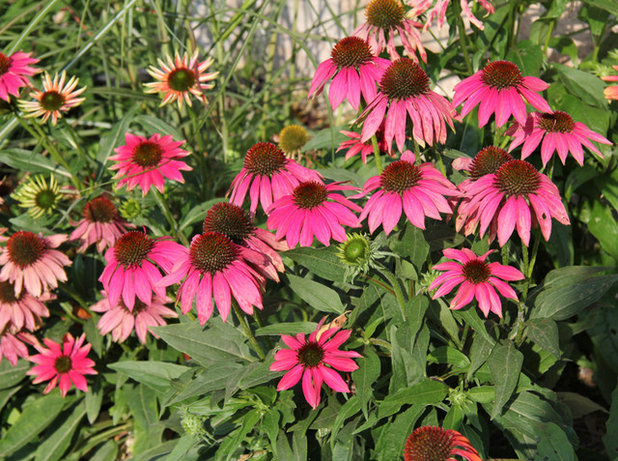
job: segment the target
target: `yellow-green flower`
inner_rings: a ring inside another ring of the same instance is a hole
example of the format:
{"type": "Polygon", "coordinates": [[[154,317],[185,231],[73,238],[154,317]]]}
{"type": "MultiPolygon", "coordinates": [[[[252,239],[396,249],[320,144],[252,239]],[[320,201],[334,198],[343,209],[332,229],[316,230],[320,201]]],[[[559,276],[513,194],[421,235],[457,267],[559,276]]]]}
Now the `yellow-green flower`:
{"type": "Polygon", "coordinates": [[[289,125],[282,129],[279,135],[279,146],[287,155],[299,153],[301,148],[309,141],[309,135],[306,129],[299,125],[289,125]]]}
{"type": "Polygon", "coordinates": [[[62,196],[59,186],[55,177],[51,175],[48,183],[43,175],[27,178],[11,196],[17,201],[19,206],[27,209],[27,213],[33,218],[36,219],[46,214],[50,215],[55,209],[62,196]]]}

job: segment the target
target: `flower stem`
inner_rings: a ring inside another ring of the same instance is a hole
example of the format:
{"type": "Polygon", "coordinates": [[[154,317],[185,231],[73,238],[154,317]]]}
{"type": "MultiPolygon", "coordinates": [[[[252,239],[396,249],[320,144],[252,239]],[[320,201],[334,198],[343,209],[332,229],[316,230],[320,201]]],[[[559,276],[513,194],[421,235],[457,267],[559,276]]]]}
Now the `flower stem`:
{"type": "Polygon", "coordinates": [[[379,146],[378,143],[377,136],[374,134],[371,139],[377,168],[379,173],[381,174],[383,170],[381,159],[379,146]]]}
{"type": "Polygon", "coordinates": [[[383,270],[379,269],[380,273],[388,280],[391,285],[393,290],[404,321],[406,321],[405,308],[405,304],[406,304],[404,296],[400,286],[396,278],[387,270],[383,270]]]}
{"type": "Polygon", "coordinates": [[[189,242],[187,238],[178,230],[178,225],[171,212],[167,204],[163,198],[160,192],[156,188],[152,188],[155,200],[162,211],[168,222],[172,228],[173,232],[178,238],[185,246],[189,246],[189,242]]]}
{"type": "MultiPolygon", "coordinates": [[[[461,14],[456,14],[458,22],[457,23],[461,46],[464,56],[464,60],[466,65],[467,71],[470,76],[473,72],[468,50],[468,42],[467,37],[465,31],[465,25],[462,18],[461,14]]],[[[456,2],[453,2],[454,5],[460,5],[456,2]]],[[[461,11],[458,12],[461,13],[461,11]]]]}
{"type": "Polygon", "coordinates": [[[232,301],[232,305],[236,316],[238,320],[254,350],[260,358],[261,360],[265,360],[265,355],[261,347],[257,341],[245,319],[244,318],[243,313],[235,301],[232,301]]]}

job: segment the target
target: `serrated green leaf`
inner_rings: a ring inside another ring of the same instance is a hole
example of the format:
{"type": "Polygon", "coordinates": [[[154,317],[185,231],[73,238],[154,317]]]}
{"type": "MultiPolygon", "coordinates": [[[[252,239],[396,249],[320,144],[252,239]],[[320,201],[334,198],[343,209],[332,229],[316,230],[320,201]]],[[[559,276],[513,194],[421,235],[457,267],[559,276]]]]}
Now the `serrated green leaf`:
{"type": "Polygon", "coordinates": [[[231,375],[238,371],[243,366],[235,362],[220,362],[207,367],[204,371],[193,379],[168,402],[165,403],[165,406],[173,405],[196,396],[204,395],[216,390],[225,389],[226,383],[231,375]]]}
{"type": "Polygon", "coordinates": [[[343,425],[346,420],[360,411],[360,403],[357,396],[352,396],[341,408],[338,413],[333,424],[332,430],[332,434],[330,438],[332,448],[336,439],[337,434],[343,425]]]}
{"type": "Polygon", "coordinates": [[[342,262],[336,255],[336,250],[334,244],[328,247],[316,249],[309,247],[301,247],[282,253],[282,256],[286,256],[310,270],[314,274],[327,280],[341,282],[344,280],[345,268],[342,262]]]}
{"type": "Polygon", "coordinates": [[[27,171],[33,173],[51,173],[68,178],[71,177],[70,173],[51,159],[40,154],[25,150],[13,148],[15,149],[6,149],[0,152],[0,163],[3,163],[21,171],[27,171]]]}
{"type": "Polygon", "coordinates": [[[565,433],[559,426],[554,423],[543,423],[538,426],[537,431],[539,439],[537,449],[537,453],[534,459],[536,461],[577,461],[577,457],[573,448],[565,433]]]}
{"type": "Polygon", "coordinates": [[[336,291],[319,283],[312,280],[296,276],[291,274],[287,274],[290,288],[310,306],[320,311],[341,314],[346,310],[341,302],[340,298],[336,291]]]}
{"type": "Polygon", "coordinates": [[[0,389],[12,387],[19,382],[26,376],[26,372],[31,368],[31,364],[25,360],[19,359],[15,366],[13,366],[5,359],[0,362],[0,389]]]}
{"type": "Polygon", "coordinates": [[[93,424],[96,420],[99,414],[102,403],[103,393],[101,386],[101,378],[97,376],[89,383],[89,388],[86,394],[85,399],[85,405],[87,413],[88,420],[90,424],[93,424]]]}
{"type": "Polygon", "coordinates": [[[449,364],[457,368],[466,368],[470,365],[470,361],[466,355],[456,349],[449,346],[440,346],[429,353],[428,358],[429,362],[445,364],[449,364]]]}
{"type": "Polygon", "coordinates": [[[487,360],[495,344],[495,342],[488,341],[487,337],[479,334],[474,336],[470,352],[470,367],[467,374],[467,379],[470,380],[474,374],[487,360]]]}
{"type": "Polygon", "coordinates": [[[399,233],[399,238],[392,239],[389,241],[391,249],[396,253],[410,259],[417,270],[421,270],[427,257],[429,250],[429,245],[425,239],[423,231],[408,223],[404,232],[399,233]]]}
{"type": "Polygon", "coordinates": [[[618,6],[615,2],[604,0],[583,0],[583,2],[587,4],[604,10],[614,15],[614,16],[618,17],[618,6]]]}
{"type": "Polygon", "coordinates": [[[170,381],[177,378],[190,368],[172,363],[157,361],[129,361],[122,361],[109,364],[108,367],[115,370],[123,373],[140,383],[142,383],[159,390],[164,390],[170,385],[170,381]]]}
{"type": "Polygon", "coordinates": [[[502,409],[513,393],[517,385],[523,362],[523,354],[517,349],[513,343],[509,341],[505,344],[499,344],[494,347],[487,361],[492,378],[495,384],[495,401],[491,413],[492,419],[499,415],[502,409]]]}
{"type": "Polygon", "coordinates": [[[467,396],[472,400],[479,403],[483,403],[487,404],[493,402],[495,398],[495,386],[479,386],[471,389],[467,392],[467,396]]]}
{"type": "Polygon", "coordinates": [[[254,336],[269,336],[273,335],[278,336],[283,334],[295,336],[298,333],[308,334],[316,330],[317,323],[313,322],[288,322],[286,323],[278,323],[265,326],[257,329],[254,336]]]}
{"type": "Polygon", "coordinates": [[[605,109],[607,106],[607,102],[603,96],[603,90],[605,86],[602,80],[592,74],[556,63],[551,64],[558,72],[563,83],[573,94],[578,95],[579,98],[590,102],[596,106],[605,109]]]}
{"type": "Polygon", "coordinates": [[[412,433],[416,422],[425,409],[422,405],[415,405],[402,413],[395,418],[382,433],[377,442],[376,447],[377,459],[382,461],[399,460],[401,459],[406,438],[412,433]]]}
{"type": "Polygon", "coordinates": [[[358,369],[352,372],[352,377],[356,390],[356,395],[358,399],[365,418],[368,418],[367,405],[373,393],[372,387],[380,376],[380,360],[372,347],[367,346],[362,353],[362,358],[357,359],[358,369]]]}
{"type": "Polygon", "coordinates": [[[117,459],[118,447],[117,443],[113,440],[108,440],[92,455],[89,461],[106,461],[113,460],[117,459]]]}
{"type": "Polygon", "coordinates": [[[551,319],[530,319],[526,324],[526,334],[531,340],[550,353],[557,359],[561,357],[561,351],[559,345],[559,336],[558,327],[555,321],[551,319]]]}
{"type": "Polygon", "coordinates": [[[398,412],[403,405],[410,404],[428,405],[440,403],[446,397],[448,390],[448,386],[441,382],[427,379],[408,388],[401,389],[395,393],[387,396],[380,404],[378,410],[378,417],[382,419],[398,412]]]}
{"type": "Polygon", "coordinates": [[[513,46],[507,55],[506,60],[513,62],[519,67],[524,75],[539,75],[545,56],[543,52],[538,45],[529,40],[523,40],[514,47],[513,46]]]}
{"type": "Polygon", "coordinates": [[[72,412],[67,416],[52,434],[39,444],[35,457],[36,461],[55,461],[61,459],[66,450],[69,448],[73,434],[79,427],[79,425],[86,413],[86,407],[83,401],[74,407],[72,412]]]}

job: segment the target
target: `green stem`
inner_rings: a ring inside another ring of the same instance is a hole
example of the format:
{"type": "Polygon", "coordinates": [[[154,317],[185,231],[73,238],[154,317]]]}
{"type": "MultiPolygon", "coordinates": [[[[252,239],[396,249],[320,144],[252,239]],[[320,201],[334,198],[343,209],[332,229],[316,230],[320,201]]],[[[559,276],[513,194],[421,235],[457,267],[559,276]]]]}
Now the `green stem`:
{"type": "MultiPolygon", "coordinates": [[[[468,42],[467,37],[465,31],[465,25],[462,18],[461,14],[456,14],[458,22],[457,21],[457,26],[459,34],[461,46],[464,55],[464,59],[468,75],[472,75],[473,71],[469,55],[468,48],[468,42]]],[[[456,2],[452,3],[457,6],[460,5],[456,2]]],[[[461,13],[461,11],[458,12],[461,13]]]]}
{"type": "Polygon", "coordinates": [[[554,19],[550,21],[549,28],[546,37],[544,45],[543,54],[546,55],[551,37],[555,24],[556,20],[554,19]]]}
{"type": "Polygon", "coordinates": [[[406,321],[405,308],[406,303],[400,286],[396,278],[387,270],[379,270],[382,275],[387,279],[391,285],[393,290],[404,321],[406,321]]]}
{"type": "Polygon", "coordinates": [[[171,227],[174,233],[177,237],[185,246],[189,246],[189,242],[187,238],[178,230],[178,225],[171,212],[167,204],[161,194],[156,188],[152,188],[153,193],[155,200],[160,208],[171,227]]]}
{"type": "Polygon", "coordinates": [[[45,3],[47,3],[32,21],[28,25],[22,32],[16,41],[7,49],[6,54],[10,56],[12,54],[17,50],[23,40],[27,38],[32,38],[31,33],[38,23],[42,21],[45,17],[49,11],[53,9],[58,0],[49,0],[45,3]]]}
{"type": "Polygon", "coordinates": [[[376,135],[373,135],[371,139],[377,168],[379,173],[381,174],[383,170],[380,153],[380,151],[376,135]]]}
{"type": "Polygon", "coordinates": [[[232,301],[232,305],[237,318],[246,335],[254,350],[260,358],[261,360],[265,360],[265,355],[261,347],[257,341],[246,321],[244,317],[243,313],[235,301],[232,301]]]}

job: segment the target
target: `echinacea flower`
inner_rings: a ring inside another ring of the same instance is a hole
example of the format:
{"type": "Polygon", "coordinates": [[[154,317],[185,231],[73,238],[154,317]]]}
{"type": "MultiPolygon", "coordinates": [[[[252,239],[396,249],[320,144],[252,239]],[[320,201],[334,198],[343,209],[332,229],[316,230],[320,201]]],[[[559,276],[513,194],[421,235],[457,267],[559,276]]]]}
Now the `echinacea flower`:
{"type": "Polygon", "coordinates": [[[51,215],[61,198],[60,188],[54,175],[51,175],[48,184],[44,175],[38,175],[28,179],[12,194],[12,198],[18,201],[19,206],[28,210],[27,212],[32,218],[37,219],[44,215],[51,215]]]}
{"type": "MultiPolygon", "coordinates": [[[[427,30],[435,18],[437,17],[438,27],[442,28],[446,20],[446,12],[447,8],[451,2],[451,0],[437,0],[435,4],[427,14],[427,18],[424,29],[427,30]]],[[[469,0],[460,0],[461,15],[467,27],[471,23],[475,25],[478,29],[483,30],[484,26],[480,20],[473,15],[469,4],[469,0]]],[[[478,0],[479,5],[486,10],[489,14],[493,14],[495,10],[494,6],[487,0],[478,0]]]]}
{"type": "Polygon", "coordinates": [[[163,287],[172,285],[184,280],[178,291],[177,297],[180,301],[182,314],[186,314],[191,310],[195,298],[199,323],[203,325],[213,313],[213,295],[217,309],[225,323],[230,312],[233,297],[241,309],[248,314],[253,315],[253,306],[263,309],[261,291],[264,278],[251,268],[247,263],[248,260],[253,264],[266,264],[266,258],[263,254],[246,247],[236,244],[228,237],[217,232],[206,232],[193,237],[190,249],[182,248],[183,252],[177,259],[169,275],[163,278],[156,286],[163,287]]]}
{"type": "Polygon", "coordinates": [[[41,70],[30,66],[37,63],[40,60],[30,57],[31,53],[26,53],[19,51],[8,56],[0,52],[0,99],[9,102],[10,95],[18,97],[20,88],[26,86],[30,86],[29,77],[41,70]]]}
{"type": "Polygon", "coordinates": [[[0,264],[2,268],[0,272],[0,281],[8,281],[14,284],[14,292],[16,296],[20,296],[24,287],[32,296],[39,297],[43,291],[54,289],[58,286],[58,281],[67,282],[67,277],[63,267],[71,265],[69,258],[63,253],[54,249],[67,240],[67,235],[57,234],[44,237],[28,231],[18,231],[9,238],[0,236],[0,241],[8,241],[0,255],[0,264]]]}
{"type": "Polygon", "coordinates": [[[303,181],[321,181],[322,176],[315,171],[300,165],[294,160],[286,158],[285,153],[277,146],[268,142],[261,142],[254,145],[248,150],[244,160],[244,166],[232,182],[230,188],[230,202],[241,207],[248,192],[251,200],[250,207],[251,215],[256,212],[258,204],[261,204],[263,210],[267,210],[273,202],[286,195],[291,194],[294,188],[303,181]]]}
{"type": "MultiPolygon", "coordinates": [[[[391,59],[395,60],[400,57],[396,49],[395,38],[398,35],[407,55],[418,63],[417,53],[423,61],[427,62],[427,55],[422,43],[419,31],[423,27],[421,23],[409,19],[405,9],[400,0],[371,0],[365,10],[366,22],[360,25],[352,34],[367,41],[373,51],[379,54],[386,49],[391,59]]],[[[415,13],[420,14],[420,10],[415,13]]]]}
{"type": "Polygon", "coordinates": [[[455,93],[452,103],[455,108],[463,103],[460,115],[462,119],[478,105],[479,128],[485,126],[488,122],[491,115],[495,114],[496,125],[500,127],[504,125],[511,115],[521,124],[525,124],[527,114],[525,100],[536,109],[543,112],[553,112],[545,99],[537,93],[546,89],[549,85],[539,78],[530,76],[522,76],[520,69],[514,64],[508,61],[499,60],[489,63],[481,70],[458,83],[454,88],[455,93]]]}
{"type": "Polygon", "coordinates": [[[210,208],[203,223],[203,232],[218,232],[230,238],[234,243],[263,254],[265,258],[264,262],[258,265],[247,262],[256,272],[277,282],[279,281],[278,272],[284,272],[285,268],[281,257],[278,252],[290,249],[285,242],[277,241],[274,234],[266,230],[254,226],[249,214],[239,206],[221,201],[210,208]]]}
{"type": "Polygon", "coordinates": [[[159,107],[176,100],[180,109],[185,101],[190,106],[192,105],[191,94],[204,104],[208,103],[204,90],[214,89],[214,83],[209,83],[217,77],[218,72],[207,73],[206,70],[214,63],[213,59],[209,58],[202,62],[198,62],[198,49],[190,57],[187,52],[181,57],[176,53],[174,60],[168,54],[164,60],[158,59],[159,68],[151,65],[147,71],[156,81],[144,84],[146,93],[164,93],[164,98],[159,107]]]}
{"type": "Polygon", "coordinates": [[[62,113],[80,105],[86,99],[83,97],[79,97],[86,89],[86,87],[76,89],[79,82],[78,78],[74,76],[66,81],[66,73],[64,70],[60,75],[56,74],[52,80],[47,72],[42,81],[44,90],[33,89],[34,101],[19,101],[20,108],[24,113],[24,117],[42,117],[42,123],[45,123],[51,116],[51,121],[52,125],[56,125],[59,117],[61,117],[62,113]]]}
{"type": "Polygon", "coordinates": [[[368,235],[357,233],[347,233],[345,241],[338,245],[336,256],[345,266],[344,282],[349,279],[353,280],[359,274],[368,272],[372,268],[379,268],[377,260],[386,256],[392,255],[391,253],[379,250],[380,246],[375,240],[371,240],[368,235]]]}
{"type": "MultiPolygon", "coordinates": [[[[161,298],[157,295],[153,296],[150,304],[144,303],[137,299],[132,310],[128,309],[120,298],[115,305],[111,305],[107,296],[102,292],[104,298],[93,305],[90,309],[95,312],[104,313],[97,323],[97,327],[103,336],[111,332],[113,341],[121,343],[125,341],[134,329],[140,342],[146,344],[146,337],[150,327],[163,326],[167,324],[164,318],[176,318],[178,314],[164,305],[173,301],[170,297],[161,298]]],[[[158,336],[151,331],[149,332],[158,338],[158,336]]]]}
{"type": "Polygon", "coordinates": [[[429,291],[438,288],[431,299],[441,297],[451,292],[454,287],[460,286],[449,307],[456,310],[461,308],[470,303],[473,299],[477,300],[480,309],[486,318],[490,311],[502,318],[502,303],[495,289],[503,296],[514,300],[518,299],[515,291],[503,280],[510,281],[522,280],[524,276],[520,271],[510,266],[502,265],[496,262],[488,263],[485,260],[492,250],[480,256],[465,248],[461,250],[451,249],[443,250],[444,257],[455,260],[434,265],[433,270],[447,271],[440,275],[430,284],[429,291]]]}
{"type": "Polygon", "coordinates": [[[62,396],[65,397],[72,384],[78,389],[88,393],[87,383],[85,375],[98,373],[93,367],[96,363],[87,357],[91,348],[90,344],[83,345],[86,337],[83,333],[76,341],[71,334],[67,332],[61,345],[47,338],[43,339],[47,349],[37,342],[34,347],[40,352],[29,357],[29,360],[37,364],[25,374],[34,376],[33,385],[50,380],[44,391],[44,395],[48,393],[58,385],[62,396]]]}
{"type": "Polygon", "coordinates": [[[509,152],[523,143],[521,154],[522,160],[526,158],[541,144],[541,156],[544,167],[556,151],[563,165],[569,152],[581,167],[583,164],[583,145],[603,158],[601,151],[589,141],[594,141],[604,144],[612,144],[608,139],[592,131],[583,123],[574,121],[570,115],[561,111],[556,111],[552,113],[543,113],[535,112],[529,115],[525,124],[515,123],[507,130],[506,135],[515,137],[509,148],[509,152]]]}
{"type": "Polygon", "coordinates": [[[137,231],[129,231],[117,240],[114,246],[109,248],[105,254],[106,266],[99,278],[108,296],[110,305],[114,306],[118,303],[121,297],[124,304],[131,311],[135,305],[136,297],[146,304],[151,304],[153,292],[162,299],[166,297],[165,289],[156,284],[162,279],[160,268],[166,273],[170,271],[176,261],[183,256],[185,248],[181,245],[169,240],[165,237],[153,239],[143,232],[137,231]]]}
{"type": "MultiPolygon", "coordinates": [[[[363,163],[367,164],[367,156],[374,154],[373,142],[370,139],[364,142],[360,142],[361,136],[359,133],[343,130],[339,132],[352,139],[341,142],[336,152],[346,149],[348,149],[345,156],[345,161],[360,153],[363,163]]],[[[377,132],[378,144],[378,148],[381,152],[385,152],[391,155],[390,148],[386,143],[383,136],[384,132],[380,128],[377,132]]]]}
{"type": "Polygon", "coordinates": [[[325,185],[320,182],[308,181],[300,184],[291,193],[274,202],[268,210],[267,227],[272,230],[276,230],[276,238],[281,239],[285,236],[288,246],[292,249],[300,242],[301,246],[311,246],[314,237],[326,246],[330,244],[331,238],[342,243],[346,238],[343,226],[358,227],[358,219],[352,210],[360,212],[361,208],[335,191],[352,190],[357,190],[357,188],[339,183],[325,185]]]}
{"type": "Polygon", "coordinates": [[[369,104],[359,118],[363,123],[361,142],[366,142],[375,134],[384,122],[384,135],[386,144],[390,147],[394,138],[399,150],[404,151],[408,115],[412,122],[412,136],[423,147],[427,144],[431,146],[434,142],[445,143],[447,135],[446,122],[454,130],[452,121],[455,111],[448,100],[429,89],[429,79],[426,73],[413,60],[402,58],[393,62],[385,72],[380,82],[380,92],[369,104]]]}
{"type": "MultiPolygon", "coordinates": [[[[604,95],[606,99],[610,101],[613,100],[618,100],[618,86],[609,86],[604,89],[604,95]]],[[[613,75],[611,76],[607,76],[601,77],[603,81],[612,82],[618,82],[618,75],[613,75]]],[[[618,65],[614,65],[616,66],[612,66],[614,70],[618,71],[618,65]]]]}
{"type": "Polygon", "coordinates": [[[367,42],[363,39],[353,36],[344,38],[337,43],[332,50],[331,57],[319,65],[312,80],[308,95],[309,99],[313,94],[320,94],[326,82],[332,78],[329,94],[329,102],[334,111],[346,98],[355,111],[359,107],[361,93],[366,103],[372,100],[377,94],[376,86],[390,62],[386,59],[376,56],[367,42]]]}
{"type": "Polygon", "coordinates": [[[108,247],[112,247],[121,236],[127,232],[127,227],[134,227],[127,223],[119,216],[118,211],[114,203],[105,196],[102,195],[87,202],[83,211],[83,219],[77,223],[76,229],[70,234],[70,240],[82,240],[82,244],[77,251],[83,252],[91,245],[96,244],[97,251],[101,253],[108,247]]]}
{"type": "Polygon", "coordinates": [[[482,237],[493,222],[500,246],[504,245],[516,228],[525,246],[529,244],[531,227],[538,224],[545,240],[549,240],[551,232],[551,217],[566,225],[571,224],[557,188],[546,175],[538,172],[532,164],[522,160],[510,160],[502,165],[495,174],[487,174],[476,181],[464,191],[469,202],[465,210],[458,209],[464,221],[469,221],[469,229],[475,228],[480,222],[480,236],[482,237]]]}
{"type": "Polygon", "coordinates": [[[49,293],[43,293],[40,297],[35,297],[24,291],[16,296],[14,285],[8,281],[0,281],[0,331],[9,326],[17,330],[24,328],[33,331],[40,322],[42,317],[49,317],[49,312],[43,302],[53,298],[49,293]]]}
{"type": "Polygon", "coordinates": [[[295,154],[300,153],[301,148],[309,141],[310,137],[306,129],[300,125],[295,124],[284,127],[279,133],[278,146],[284,151],[286,155],[292,158],[295,154]]]}
{"type": "Polygon", "coordinates": [[[25,333],[19,333],[14,327],[10,327],[0,328],[0,364],[4,356],[12,366],[16,365],[19,358],[28,358],[28,349],[20,337],[25,333]]]}
{"type": "Polygon", "coordinates": [[[454,430],[446,430],[440,427],[432,426],[423,426],[413,431],[406,441],[404,452],[404,461],[456,461],[461,457],[468,461],[482,461],[477,451],[471,444],[467,438],[460,433],[454,430]]]}
{"type": "Polygon", "coordinates": [[[460,195],[455,186],[451,183],[429,162],[415,166],[415,155],[408,150],[402,154],[401,160],[389,164],[380,175],[369,178],[363,188],[362,195],[366,195],[376,189],[380,189],[369,198],[359,218],[361,222],[368,217],[369,228],[372,234],[381,223],[386,234],[390,233],[399,221],[403,211],[412,224],[421,229],[425,229],[425,216],[441,221],[440,213],[451,214],[452,210],[445,197],[460,195]]]}
{"type": "Polygon", "coordinates": [[[341,330],[337,327],[327,329],[320,334],[318,333],[325,319],[321,319],[314,333],[313,331],[306,340],[304,333],[299,333],[295,336],[282,335],[281,339],[291,349],[283,349],[275,353],[275,360],[270,367],[270,371],[288,371],[278,383],[277,391],[289,389],[298,383],[302,379],[302,388],[306,400],[313,409],[317,408],[320,402],[321,387],[323,382],[334,391],[349,393],[349,387],[336,371],[351,372],[359,368],[352,358],[362,357],[356,351],[340,351],[339,347],[349,338],[352,330],[341,330]]]}
{"type": "Polygon", "coordinates": [[[141,187],[143,197],[147,194],[152,185],[162,193],[164,192],[164,182],[165,178],[185,183],[181,171],[189,171],[193,169],[183,161],[177,160],[188,156],[189,152],[179,148],[185,141],[174,141],[171,135],[163,136],[157,133],[148,138],[127,133],[125,135],[125,144],[115,149],[116,155],[110,156],[109,160],[119,162],[109,168],[118,171],[115,179],[120,179],[118,187],[127,184],[127,190],[132,190],[137,184],[141,187]]]}

